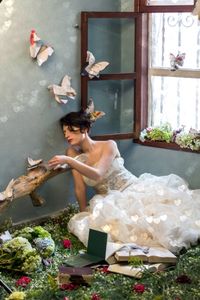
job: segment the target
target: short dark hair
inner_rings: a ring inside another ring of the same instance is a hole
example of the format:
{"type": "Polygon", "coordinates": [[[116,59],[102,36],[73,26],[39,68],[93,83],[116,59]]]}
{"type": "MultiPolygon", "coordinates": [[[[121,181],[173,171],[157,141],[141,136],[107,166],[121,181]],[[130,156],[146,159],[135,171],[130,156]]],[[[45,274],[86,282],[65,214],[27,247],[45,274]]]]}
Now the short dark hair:
{"type": "Polygon", "coordinates": [[[86,129],[89,131],[91,127],[92,123],[91,119],[90,118],[89,114],[88,114],[82,110],[78,111],[80,112],[71,112],[67,114],[60,119],[60,123],[62,127],[62,129],[64,125],[68,126],[71,131],[73,131],[73,127],[77,127],[81,129],[79,130],[82,132],[86,129]]]}

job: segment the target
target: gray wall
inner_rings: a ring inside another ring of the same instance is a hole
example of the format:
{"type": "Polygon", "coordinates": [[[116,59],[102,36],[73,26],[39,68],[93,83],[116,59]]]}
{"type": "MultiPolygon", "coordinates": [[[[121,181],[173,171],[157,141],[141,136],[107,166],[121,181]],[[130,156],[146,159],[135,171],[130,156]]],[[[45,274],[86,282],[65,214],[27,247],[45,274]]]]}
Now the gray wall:
{"type": "MultiPolygon", "coordinates": [[[[69,112],[80,108],[80,30],[73,27],[76,23],[80,24],[80,11],[115,11],[132,9],[132,0],[93,0],[11,0],[4,0],[0,5],[0,64],[1,68],[0,87],[0,137],[1,141],[0,154],[0,191],[4,190],[11,179],[26,173],[27,159],[28,155],[34,159],[40,158],[47,160],[55,154],[62,154],[66,146],[58,122],[60,117],[69,112]],[[56,51],[48,61],[40,67],[29,56],[29,36],[31,29],[35,29],[40,37],[52,45],[56,51]],[[72,77],[72,85],[78,93],[75,101],[71,100],[65,105],[59,105],[49,93],[47,86],[52,83],[58,83],[66,73],[72,77]]],[[[140,146],[129,141],[118,142],[122,154],[125,158],[125,164],[136,176],[144,172],[150,172],[157,175],[164,175],[174,172],[187,180],[192,188],[200,188],[200,163],[199,154],[174,151],[140,146]]],[[[0,222],[9,217],[13,218],[14,222],[36,218],[59,210],[66,207],[67,203],[74,202],[71,174],[62,174],[50,180],[40,188],[40,193],[47,201],[46,206],[39,208],[33,207],[28,197],[17,200],[0,216],[0,222]]]]}
{"type": "MultiPolygon", "coordinates": [[[[80,24],[80,11],[120,11],[120,1],[116,0],[36,0],[4,0],[0,5],[0,52],[1,56],[0,99],[0,138],[1,142],[0,153],[0,191],[4,190],[11,179],[15,179],[26,172],[27,160],[28,155],[34,159],[40,158],[47,160],[55,154],[63,153],[66,147],[61,130],[58,123],[59,118],[70,111],[80,109],[80,29],[74,28],[75,24],[80,24]],[[39,36],[54,47],[55,51],[50,59],[40,67],[31,58],[29,54],[29,37],[31,29],[35,29],[39,36]],[[71,100],[65,105],[58,104],[49,93],[47,86],[53,83],[58,84],[66,73],[72,77],[72,86],[77,92],[76,100],[71,100]]],[[[40,193],[47,200],[47,204],[41,208],[34,208],[28,198],[20,199],[13,203],[9,209],[0,216],[2,220],[8,216],[12,216],[14,220],[27,219],[58,210],[66,206],[67,202],[73,201],[73,192],[70,186],[70,176],[65,174],[52,179],[40,189],[40,193]]]]}
{"type": "Polygon", "coordinates": [[[138,145],[130,141],[120,141],[119,146],[121,152],[125,158],[125,164],[128,169],[137,176],[143,173],[151,173],[155,175],[166,175],[174,173],[180,176],[185,179],[188,183],[191,189],[200,189],[200,154],[196,153],[163,149],[138,145]]]}

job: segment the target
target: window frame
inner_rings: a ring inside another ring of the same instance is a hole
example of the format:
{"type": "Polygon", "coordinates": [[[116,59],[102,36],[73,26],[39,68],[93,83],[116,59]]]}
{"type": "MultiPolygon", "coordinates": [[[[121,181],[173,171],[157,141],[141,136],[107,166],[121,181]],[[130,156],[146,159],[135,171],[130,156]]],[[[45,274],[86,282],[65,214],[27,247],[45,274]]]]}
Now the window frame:
{"type": "MultiPolygon", "coordinates": [[[[137,41],[135,53],[135,73],[101,74],[99,78],[94,78],[91,80],[114,80],[133,79],[136,83],[134,94],[134,101],[133,105],[134,115],[134,125],[133,132],[129,133],[122,133],[106,134],[95,136],[92,138],[101,140],[116,139],[114,140],[132,139],[134,143],[137,143],[146,146],[169,149],[187,152],[195,152],[199,153],[200,151],[196,151],[180,147],[180,146],[173,142],[171,143],[155,141],[148,141],[142,142],[139,138],[141,131],[148,126],[148,50],[148,29],[149,25],[148,18],[149,13],[162,12],[190,12],[194,9],[195,1],[193,5],[154,6],[156,5],[151,6],[146,4],[147,0],[135,0],[134,4],[134,12],[81,12],[81,69],[84,67],[86,59],[86,53],[88,49],[88,18],[123,18],[132,17],[137,15],[138,20],[136,26],[136,39],[137,41]]],[[[88,76],[81,76],[81,105],[83,109],[86,109],[88,101],[88,81],[92,79],[89,79],[88,76]]]]}
{"type": "MultiPolygon", "coordinates": [[[[149,13],[160,13],[158,12],[165,13],[172,12],[176,13],[181,12],[191,12],[194,8],[195,2],[194,0],[194,5],[175,5],[171,6],[167,5],[166,6],[162,5],[163,6],[155,5],[149,5],[147,4],[147,0],[135,0],[135,10],[139,13],[145,14],[148,16],[149,13]]],[[[140,141],[139,136],[134,140],[134,142],[142,145],[151,147],[162,148],[180,151],[189,152],[194,152],[199,153],[200,151],[191,150],[186,148],[181,148],[180,146],[173,142],[170,143],[157,141],[146,141],[144,142],[140,141]]],[[[145,119],[143,124],[147,123],[145,124],[147,125],[143,127],[141,123],[141,130],[147,127],[148,121],[148,114],[145,115],[144,120],[146,116],[146,121],[145,119]]],[[[148,94],[146,100],[145,98],[145,103],[142,103],[142,105],[148,107],[148,94]]],[[[147,16],[147,23],[143,26],[147,26],[146,30],[148,30],[149,24],[149,19],[147,16]]],[[[145,76],[143,75],[141,74],[141,76],[145,76]]],[[[178,74],[174,74],[177,75],[178,77],[178,74]]],[[[195,73],[195,71],[192,72],[195,73]]],[[[148,60],[147,63],[148,65],[148,60]]]]}
{"type": "Polygon", "coordinates": [[[133,113],[134,114],[133,119],[134,119],[133,130],[132,132],[122,133],[105,134],[92,137],[95,139],[105,140],[112,139],[118,140],[129,139],[134,139],[138,137],[141,130],[141,126],[144,127],[146,126],[147,112],[148,114],[147,108],[145,105],[145,100],[147,97],[147,89],[148,83],[147,78],[148,66],[147,62],[148,46],[148,35],[147,26],[143,26],[147,23],[147,16],[148,15],[134,12],[90,12],[83,11],[81,14],[81,69],[85,67],[86,55],[88,48],[88,22],[89,18],[133,18],[136,20],[135,25],[135,41],[138,41],[135,44],[135,57],[133,57],[135,64],[135,71],[132,73],[101,74],[99,78],[95,78],[91,79],[87,76],[81,76],[81,108],[86,109],[88,102],[88,82],[91,80],[124,80],[126,79],[133,80],[134,86],[133,113]]]}
{"type": "Polygon", "coordinates": [[[148,5],[147,2],[149,0],[135,0],[135,11],[137,12],[144,13],[148,13],[155,12],[153,13],[160,12],[191,12],[193,9],[195,4],[195,0],[194,1],[194,5],[148,5]]]}

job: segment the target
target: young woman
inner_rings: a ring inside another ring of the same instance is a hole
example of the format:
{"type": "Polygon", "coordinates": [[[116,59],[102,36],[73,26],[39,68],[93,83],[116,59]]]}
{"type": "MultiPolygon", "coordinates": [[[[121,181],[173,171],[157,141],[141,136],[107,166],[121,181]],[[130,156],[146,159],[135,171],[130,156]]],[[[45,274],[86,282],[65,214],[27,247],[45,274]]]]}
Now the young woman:
{"type": "Polygon", "coordinates": [[[60,164],[67,164],[71,167],[74,180],[75,193],[80,207],[80,213],[76,214],[69,222],[69,230],[74,233],[86,246],[87,242],[89,227],[107,232],[110,241],[126,243],[136,243],[143,246],[158,246],[162,245],[173,252],[179,252],[183,247],[188,248],[191,244],[195,244],[200,236],[200,190],[189,190],[186,182],[181,178],[174,174],[159,177],[149,174],[144,174],[137,178],[125,168],[123,159],[120,155],[117,145],[114,141],[110,140],[106,141],[95,141],[90,138],[89,133],[90,128],[93,121],[90,114],[82,111],[78,112],[71,112],[61,119],[61,123],[65,137],[69,145],[65,155],[55,155],[49,162],[49,167],[55,167],[60,164]],[[86,189],[87,185],[94,187],[96,194],[90,201],[87,208],[86,189]]]}

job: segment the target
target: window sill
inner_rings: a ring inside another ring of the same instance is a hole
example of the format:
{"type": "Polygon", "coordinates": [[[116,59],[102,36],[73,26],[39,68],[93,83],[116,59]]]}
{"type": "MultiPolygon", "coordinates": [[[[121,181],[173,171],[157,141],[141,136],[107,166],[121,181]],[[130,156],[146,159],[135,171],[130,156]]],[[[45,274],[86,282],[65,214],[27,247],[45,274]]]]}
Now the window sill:
{"type": "Polygon", "coordinates": [[[161,148],[173,150],[186,152],[199,153],[200,153],[200,151],[193,150],[186,148],[182,148],[178,145],[175,143],[169,143],[161,141],[147,141],[143,142],[138,139],[134,139],[133,142],[145,146],[161,148]]]}

